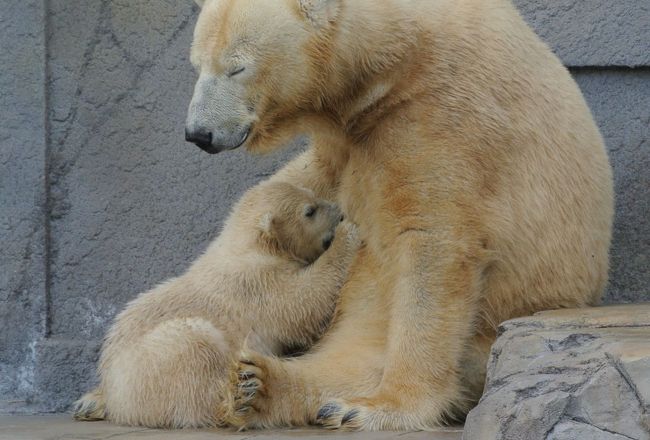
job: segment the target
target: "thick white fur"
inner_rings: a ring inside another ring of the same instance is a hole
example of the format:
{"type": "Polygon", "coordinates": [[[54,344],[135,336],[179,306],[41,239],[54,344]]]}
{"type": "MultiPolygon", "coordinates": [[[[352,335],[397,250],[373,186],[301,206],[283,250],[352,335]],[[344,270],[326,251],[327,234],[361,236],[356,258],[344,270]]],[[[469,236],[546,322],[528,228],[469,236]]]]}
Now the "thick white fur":
{"type": "Polygon", "coordinates": [[[237,90],[237,94],[206,96],[197,87],[194,99],[233,115],[238,108],[251,109],[240,124],[254,124],[245,146],[252,151],[268,151],[285,144],[289,137],[308,130],[315,146],[273,178],[313,189],[318,195],[336,198],[359,228],[366,245],[357,256],[342,291],[333,326],[309,354],[293,360],[280,360],[247,352],[238,370],[247,377],[256,375],[261,393],[237,396],[230,421],[238,426],[261,427],[315,423],[342,429],[427,429],[467,410],[481,393],[487,356],[499,321],[545,309],[596,304],[606,284],[613,208],[611,171],[603,142],[577,86],[561,63],[527,26],[509,0],[211,0],[204,5],[195,30],[191,59],[202,74],[213,76],[223,90],[237,90]],[[246,74],[230,78],[224,73],[234,64],[245,65],[246,74]],[[235,101],[233,113],[219,106],[235,101]]]}
{"type": "Polygon", "coordinates": [[[284,183],[264,183],[248,192],[234,208],[221,234],[185,274],[138,296],[120,313],[108,334],[102,350],[99,366],[100,386],[77,401],[75,417],[81,420],[107,419],[120,424],[170,428],[212,426],[223,424],[225,398],[230,380],[229,369],[247,334],[253,330],[268,352],[278,354],[291,347],[307,347],[321,334],[333,310],[337,294],[358,244],[354,227],[346,222],[340,223],[341,214],[337,207],[315,197],[313,193],[284,183]],[[324,252],[322,241],[331,237],[336,227],[337,235],[330,249],[324,252]],[[308,218],[304,216],[305,207],[317,207],[316,213],[308,218]]]}

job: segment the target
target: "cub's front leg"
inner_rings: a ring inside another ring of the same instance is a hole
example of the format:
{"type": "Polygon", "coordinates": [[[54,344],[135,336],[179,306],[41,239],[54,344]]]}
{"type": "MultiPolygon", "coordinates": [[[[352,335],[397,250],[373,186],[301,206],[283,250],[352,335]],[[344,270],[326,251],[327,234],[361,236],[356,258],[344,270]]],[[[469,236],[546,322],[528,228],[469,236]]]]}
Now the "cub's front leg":
{"type": "Polygon", "coordinates": [[[385,298],[378,294],[381,276],[377,262],[367,247],[362,246],[349,270],[350,275],[342,289],[338,305],[346,314],[337,312],[331,327],[321,341],[305,355],[290,359],[281,359],[262,355],[246,348],[242,352],[234,373],[231,394],[232,405],[228,422],[238,427],[253,428],[266,428],[284,426],[301,426],[317,422],[319,411],[331,398],[350,398],[371,393],[381,380],[384,356],[386,316],[385,298]],[[356,319],[348,319],[348,314],[356,315],[356,319]]]}
{"type": "Polygon", "coordinates": [[[282,346],[310,346],[322,335],[332,316],[340,290],[347,277],[349,269],[360,246],[358,228],[350,222],[344,221],[337,226],[333,243],[317,260],[310,265],[295,272],[283,272],[273,275],[277,293],[267,299],[266,305],[261,311],[254,328],[255,332],[265,336],[265,340],[277,342],[282,346]]]}

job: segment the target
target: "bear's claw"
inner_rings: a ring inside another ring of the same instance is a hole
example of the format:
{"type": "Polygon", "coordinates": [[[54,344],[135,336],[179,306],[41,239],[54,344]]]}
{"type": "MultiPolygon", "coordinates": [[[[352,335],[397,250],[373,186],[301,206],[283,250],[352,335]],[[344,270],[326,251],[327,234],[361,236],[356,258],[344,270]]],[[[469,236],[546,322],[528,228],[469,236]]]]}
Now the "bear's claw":
{"type": "Polygon", "coordinates": [[[322,406],[317,413],[316,422],[318,424],[324,425],[326,420],[331,418],[341,411],[341,409],[335,402],[331,402],[322,406]]]}
{"type": "Polygon", "coordinates": [[[88,393],[74,403],[73,412],[73,419],[81,421],[92,421],[103,420],[105,417],[105,404],[102,395],[93,391],[92,393],[88,393]]]}
{"type": "Polygon", "coordinates": [[[350,407],[341,401],[337,402],[332,401],[325,404],[318,411],[315,423],[327,429],[334,429],[348,431],[356,431],[363,428],[362,415],[362,408],[350,407]]]}
{"type": "Polygon", "coordinates": [[[359,415],[359,410],[355,409],[352,409],[345,414],[342,419],[341,422],[342,425],[346,425],[347,423],[352,421],[353,419],[359,415]]]}

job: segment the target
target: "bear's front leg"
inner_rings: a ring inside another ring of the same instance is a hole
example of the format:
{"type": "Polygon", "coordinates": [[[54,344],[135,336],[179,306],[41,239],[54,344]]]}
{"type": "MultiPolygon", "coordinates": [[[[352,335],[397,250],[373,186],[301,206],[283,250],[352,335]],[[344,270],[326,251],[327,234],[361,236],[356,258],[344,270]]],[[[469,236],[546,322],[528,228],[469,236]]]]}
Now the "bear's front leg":
{"type": "Polygon", "coordinates": [[[332,399],[319,410],[317,422],[325,427],[347,430],[408,430],[433,428],[466,409],[464,391],[460,382],[461,360],[473,337],[480,290],[480,253],[473,245],[458,238],[418,230],[403,233],[388,250],[391,255],[386,261],[397,262],[384,267],[392,290],[391,312],[388,327],[383,375],[379,386],[366,396],[360,395],[350,399],[332,399]]]}

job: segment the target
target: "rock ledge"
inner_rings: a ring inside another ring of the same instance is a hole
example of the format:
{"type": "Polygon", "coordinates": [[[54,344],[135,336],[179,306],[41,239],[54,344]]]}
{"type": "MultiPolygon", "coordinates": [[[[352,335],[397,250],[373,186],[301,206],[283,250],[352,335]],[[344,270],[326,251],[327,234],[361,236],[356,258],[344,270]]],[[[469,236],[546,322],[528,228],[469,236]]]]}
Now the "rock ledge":
{"type": "Polygon", "coordinates": [[[499,336],[492,348],[484,394],[476,408],[468,415],[463,436],[464,440],[650,440],[650,303],[581,309],[549,311],[505,322],[499,327],[499,336]]]}

